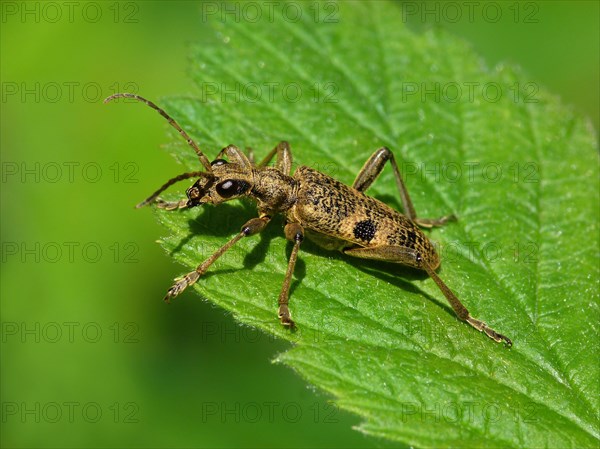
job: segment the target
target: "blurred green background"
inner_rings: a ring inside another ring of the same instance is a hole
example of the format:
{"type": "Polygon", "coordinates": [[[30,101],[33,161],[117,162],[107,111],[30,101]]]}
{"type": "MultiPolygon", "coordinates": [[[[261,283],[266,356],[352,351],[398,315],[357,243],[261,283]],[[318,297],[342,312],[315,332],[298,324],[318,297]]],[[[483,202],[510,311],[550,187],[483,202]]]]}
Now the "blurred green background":
{"type": "MultiPolygon", "coordinates": [[[[158,226],[150,210],[137,211],[132,206],[181,169],[159,146],[167,142],[164,124],[156,114],[137,105],[121,104],[101,105],[102,98],[119,91],[136,91],[159,102],[163,96],[197,94],[186,75],[188,42],[212,43],[216,37],[205,17],[216,2],[3,2],[1,28],[2,281],[1,286],[1,445],[5,447],[384,447],[387,443],[363,436],[351,428],[359,419],[338,409],[334,401],[309,386],[289,369],[269,362],[289,345],[237,324],[230,316],[190,293],[167,307],[160,299],[173,278],[182,272],[154,242],[166,232],[158,226]]],[[[490,67],[504,60],[521,66],[531,81],[546,87],[598,125],[599,47],[598,2],[404,2],[406,22],[417,31],[430,26],[442,26],[470,41],[490,67]],[[471,4],[474,10],[463,9],[458,21],[454,5],[471,4]]],[[[219,149],[207,149],[209,157],[219,149]]]]}

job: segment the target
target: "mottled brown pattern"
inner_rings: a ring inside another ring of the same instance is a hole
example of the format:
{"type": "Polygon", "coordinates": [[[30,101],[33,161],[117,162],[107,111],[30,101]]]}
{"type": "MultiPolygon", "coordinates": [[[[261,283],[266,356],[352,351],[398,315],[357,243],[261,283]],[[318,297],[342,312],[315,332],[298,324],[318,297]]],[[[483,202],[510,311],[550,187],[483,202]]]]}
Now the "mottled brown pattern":
{"type": "MultiPolygon", "coordinates": [[[[301,223],[306,229],[339,239],[347,242],[341,249],[359,246],[364,247],[395,246],[412,249],[435,269],[439,264],[439,259],[431,242],[413,222],[402,214],[376,199],[368,196],[326,175],[308,167],[303,166],[297,169],[293,176],[298,182],[297,199],[287,214],[289,220],[301,223]],[[368,241],[357,237],[355,230],[357,224],[366,220],[372,221],[376,229],[373,238],[368,241]]],[[[306,234],[319,245],[323,239],[313,239],[311,234],[306,234]]]]}
{"type": "Polygon", "coordinates": [[[185,173],[171,179],[136,207],[141,207],[153,203],[165,210],[190,208],[206,204],[219,204],[245,195],[258,203],[259,217],[248,220],[241,228],[239,232],[193,271],[176,280],[165,296],[166,302],[175,297],[199,279],[217,259],[243,238],[257,234],[265,228],[274,214],[281,213],[287,217],[285,236],[294,243],[278,302],[280,323],[290,328],[295,326],[289,308],[289,290],[300,246],[305,234],[324,247],[343,251],[347,255],[365,259],[382,260],[412,266],[426,271],[438,286],[459,318],[496,341],[512,345],[512,340],[489,327],[486,323],[471,316],[468,310],[434,271],[439,265],[439,258],[430,242],[417,226],[427,227],[440,226],[456,218],[452,215],[434,219],[422,219],[417,215],[392,152],[386,147],[378,148],[365,163],[351,187],[311,168],[301,167],[291,176],[292,156],[289,144],[283,140],[257,165],[250,150],[247,156],[233,144],[223,148],[211,163],[189,136],[167,113],[152,102],[136,94],[119,93],[106,98],[105,103],[118,98],[132,98],[144,103],[158,112],[183,136],[196,153],[205,170],[185,173]],[[380,174],[387,162],[391,165],[406,216],[364,193],[380,174]],[[166,201],[158,196],[174,183],[194,177],[200,178],[186,192],[188,200],[166,201]],[[267,167],[272,158],[276,158],[275,167],[267,167]]]}

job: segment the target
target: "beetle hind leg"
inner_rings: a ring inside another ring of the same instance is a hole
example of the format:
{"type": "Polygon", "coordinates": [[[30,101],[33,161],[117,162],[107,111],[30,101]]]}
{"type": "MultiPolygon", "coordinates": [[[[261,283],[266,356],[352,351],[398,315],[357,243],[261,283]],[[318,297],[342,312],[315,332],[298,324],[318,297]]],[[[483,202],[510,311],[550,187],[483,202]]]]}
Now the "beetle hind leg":
{"type": "Polygon", "coordinates": [[[416,218],[412,220],[421,227],[428,228],[444,226],[447,223],[451,221],[457,221],[457,217],[453,214],[451,214],[435,219],[428,219],[416,218]]]}
{"type": "Polygon", "coordinates": [[[486,323],[471,316],[468,310],[450,289],[439,277],[431,266],[427,256],[423,255],[411,248],[396,246],[380,246],[378,247],[368,247],[352,248],[343,250],[344,253],[355,257],[379,260],[402,264],[426,271],[440,289],[453,309],[458,318],[466,322],[476,329],[484,333],[490,338],[496,341],[505,343],[508,347],[512,347],[512,341],[507,337],[490,328],[486,323]]]}
{"type": "Polygon", "coordinates": [[[448,222],[457,220],[454,214],[434,219],[428,219],[418,218],[410,196],[404,183],[397,164],[393,154],[387,147],[382,147],[374,152],[364,164],[351,187],[361,192],[365,192],[380,175],[385,165],[388,160],[392,167],[400,196],[404,213],[414,222],[421,227],[430,228],[436,226],[442,226],[448,222]]]}

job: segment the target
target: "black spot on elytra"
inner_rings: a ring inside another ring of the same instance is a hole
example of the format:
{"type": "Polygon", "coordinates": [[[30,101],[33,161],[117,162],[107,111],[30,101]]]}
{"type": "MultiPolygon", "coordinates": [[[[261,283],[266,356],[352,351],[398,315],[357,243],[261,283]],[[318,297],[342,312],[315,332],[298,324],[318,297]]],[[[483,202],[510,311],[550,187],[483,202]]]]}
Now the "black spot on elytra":
{"type": "Polygon", "coordinates": [[[355,237],[358,239],[363,240],[367,242],[371,241],[375,235],[376,230],[376,226],[371,220],[367,219],[359,222],[355,225],[353,232],[355,237]]]}
{"type": "Polygon", "coordinates": [[[408,242],[415,244],[417,240],[417,236],[416,234],[413,230],[409,230],[407,234],[408,236],[408,242]]]}

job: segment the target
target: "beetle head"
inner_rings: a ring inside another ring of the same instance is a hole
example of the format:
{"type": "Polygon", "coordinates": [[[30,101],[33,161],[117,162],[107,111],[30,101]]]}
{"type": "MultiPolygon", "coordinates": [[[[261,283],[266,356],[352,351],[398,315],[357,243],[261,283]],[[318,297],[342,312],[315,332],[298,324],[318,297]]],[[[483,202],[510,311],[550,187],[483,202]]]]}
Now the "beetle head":
{"type": "Polygon", "coordinates": [[[217,159],[211,163],[212,171],[211,176],[201,177],[186,191],[188,198],[188,207],[192,207],[203,204],[217,204],[246,195],[250,190],[254,183],[254,177],[251,170],[245,169],[236,163],[230,163],[222,159],[217,159]]]}

